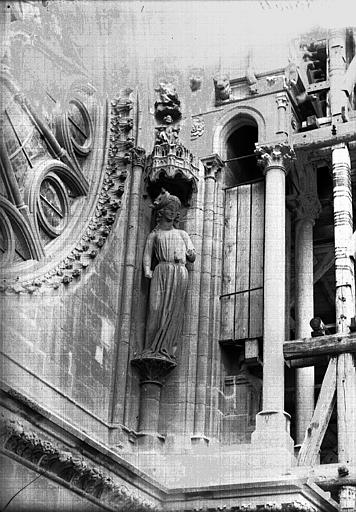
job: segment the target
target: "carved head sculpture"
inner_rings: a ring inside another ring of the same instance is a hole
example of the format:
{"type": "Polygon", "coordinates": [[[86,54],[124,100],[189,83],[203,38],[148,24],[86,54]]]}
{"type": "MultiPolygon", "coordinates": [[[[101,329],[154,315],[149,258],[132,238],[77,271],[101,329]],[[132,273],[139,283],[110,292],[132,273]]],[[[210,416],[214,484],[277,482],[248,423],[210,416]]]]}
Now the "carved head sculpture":
{"type": "Polygon", "coordinates": [[[229,78],[227,75],[219,75],[215,77],[214,78],[215,96],[216,100],[224,101],[229,99],[231,94],[231,90],[229,78]]]}
{"type": "Polygon", "coordinates": [[[172,211],[174,227],[178,227],[179,218],[180,214],[181,202],[177,196],[172,195],[167,191],[163,187],[160,193],[155,200],[152,206],[153,209],[156,213],[156,220],[159,225],[160,221],[165,213],[165,210],[168,209],[172,211]]]}

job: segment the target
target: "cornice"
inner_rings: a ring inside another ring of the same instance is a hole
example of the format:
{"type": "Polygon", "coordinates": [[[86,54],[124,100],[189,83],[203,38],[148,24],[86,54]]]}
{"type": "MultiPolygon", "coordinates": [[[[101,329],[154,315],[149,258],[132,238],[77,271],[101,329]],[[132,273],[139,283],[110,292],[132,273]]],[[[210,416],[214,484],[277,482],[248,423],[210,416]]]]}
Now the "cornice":
{"type": "Polygon", "coordinates": [[[116,511],[118,507],[126,511],[145,512],[154,512],[160,509],[152,502],[137,495],[125,485],[116,483],[111,476],[100,468],[92,465],[84,457],[79,457],[66,450],[61,449],[51,441],[43,439],[35,432],[26,430],[19,421],[6,418],[2,415],[0,419],[0,435],[1,451],[8,456],[14,455],[22,460],[36,470],[49,478],[55,477],[74,490],[91,498],[94,498],[116,511]]]}

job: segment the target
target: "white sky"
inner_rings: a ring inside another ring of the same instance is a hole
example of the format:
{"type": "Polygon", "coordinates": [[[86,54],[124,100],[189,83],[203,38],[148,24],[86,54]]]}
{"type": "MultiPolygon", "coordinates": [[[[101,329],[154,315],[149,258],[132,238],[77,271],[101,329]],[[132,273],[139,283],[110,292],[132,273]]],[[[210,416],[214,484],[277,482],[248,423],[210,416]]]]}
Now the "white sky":
{"type": "Polygon", "coordinates": [[[220,60],[223,67],[228,68],[233,71],[246,65],[238,62],[243,54],[246,60],[247,50],[253,48],[255,54],[256,72],[262,72],[262,68],[269,69],[283,57],[284,63],[289,41],[315,27],[334,28],[350,26],[356,26],[356,0],[246,0],[204,0],[164,0],[160,1],[148,0],[132,0],[117,3],[115,7],[135,11],[137,19],[142,20],[144,29],[149,36],[149,48],[142,49],[154,55],[161,55],[168,59],[183,59],[186,63],[191,61],[191,65],[201,65],[220,60]],[[264,65],[269,45],[271,53],[264,65]]]}

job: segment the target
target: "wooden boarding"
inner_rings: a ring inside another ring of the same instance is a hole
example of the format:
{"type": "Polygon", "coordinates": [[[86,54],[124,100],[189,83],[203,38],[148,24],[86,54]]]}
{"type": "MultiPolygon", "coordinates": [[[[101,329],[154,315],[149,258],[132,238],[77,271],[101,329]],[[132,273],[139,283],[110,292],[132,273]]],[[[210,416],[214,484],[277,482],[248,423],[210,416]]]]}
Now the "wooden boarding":
{"type": "Polygon", "coordinates": [[[264,252],[264,182],[259,182],[252,185],[251,206],[251,245],[250,268],[250,289],[263,287],[263,274],[264,252]]]}
{"type": "MultiPolygon", "coordinates": [[[[237,188],[226,190],[225,201],[225,227],[224,244],[223,277],[222,294],[230,294],[235,292],[235,279],[236,257],[236,234],[237,212],[237,188]]],[[[230,295],[221,298],[221,339],[234,339],[234,314],[235,300],[234,295],[230,295]]]]}
{"type": "Polygon", "coordinates": [[[238,202],[237,215],[236,257],[236,270],[235,274],[236,283],[235,290],[236,292],[248,290],[250,286],[250,262],[251,212],[251,185],[245,185],[237,187],[237,198],[238,202]]]}
{"type": "Polygon", "coordinates": [[[297,464],[300,466],[311,466],[316,463],[319,451],[335,404],[336,394],[336,382],[337,376],[336,372],[337,366],[337,358],[333,357],[330,361],[324,377],[315,409],[299,453],[297,464]]]}
{"type": "Polygon", "coordinates": [[[225,190],[225,222],[223,280],[221,303],[221,333],[220,340],[241,340],[260,337],[263,333],[263,275],[264,243],[264,181],[243,185],[225,190]]]}

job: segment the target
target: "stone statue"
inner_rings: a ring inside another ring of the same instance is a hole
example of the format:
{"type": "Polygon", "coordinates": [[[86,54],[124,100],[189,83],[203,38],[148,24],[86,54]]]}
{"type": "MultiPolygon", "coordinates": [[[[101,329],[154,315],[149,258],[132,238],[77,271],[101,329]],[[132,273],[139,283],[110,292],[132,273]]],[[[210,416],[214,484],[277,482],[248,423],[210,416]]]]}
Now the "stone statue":
{"type": "Polygon", "coordinates": [[[178,99],[178,95],[174,86],[170,83],[165,82],[161,82],[158,88],[154,90],[157,94],[157,98],[155,104],[155,115],[156,119],[167,124],[174,122],[180,119],[181,117],[180,100],[178,99]],[[165,120],[169,115],[170,121],[165,120]]]}
{"type": "Polygon", "coordinates": [[[148,317],[146,327],[145,349],[143,355],[151,354],[173,359],[184,318],[184,305],[188,283],[188,272],[186,266],[187,261],[194,262],[196,254],[189,236],[185,231],[177,228],[177,223],[181,206],[180,200],[163,189],[152,206],[157,213],[157,225],[147,238],[143,259],[143,267],[145,276],[151,280],[148,317]],[[155,260],[156,266],[152,272],[152,265],[155,260]]]}

